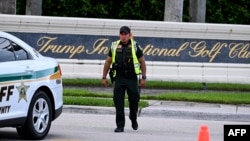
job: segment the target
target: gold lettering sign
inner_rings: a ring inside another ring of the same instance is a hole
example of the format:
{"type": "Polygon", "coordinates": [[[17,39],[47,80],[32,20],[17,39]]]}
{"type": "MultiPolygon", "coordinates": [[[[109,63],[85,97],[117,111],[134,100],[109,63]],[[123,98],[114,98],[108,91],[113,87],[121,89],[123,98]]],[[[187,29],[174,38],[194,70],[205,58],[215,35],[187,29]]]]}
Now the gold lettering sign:
{"type": "Polygon", "coordinates": [[[190,48],[193,50],[189,51],[189,55],[192,57],[202,57],[202,58],[206,57],[210,58],[209,61],[209,62],[213,62],[213,61],[216,57],[217,55],[221,53],[221,49],[224,47],[227,47],[227,44],[225,43],[221,43],[217,42],[211,49],[207,49],[206,43],[205,41],[202,41],[198,42],[191,42],[190,44],[190,48]]]}
{"type": "Polygon", "coordinates": [[[229,46],[230,51],[229,53],[229,57],[232,58],[241,58],[246,59],[250,58],[250,52],[248,51],[249,49],[250,44],[248,43],[249,44],[239,43],[231,43],[229,46]]]}
{"type": "Polygon", "coordinates": [[[46,52],[51,51],[53,53],[63,54],[62,53],[70,54],[69,58],[72,58],[75,54],[79,54],[83,52],[84,52],[85,47],[81,45],[77,46],[71,45],[53,45],[52,42],[57,39],[57,37],[51,38],[52,37],[48,37],[44,36],[46,37],[42,37],[37,41],[37,45],[42,48],[40,48],[39,52],[41,52],[48,53],[46,52]]]}
{"type": "Polygon", "coordinates": [[[147,46],[143,49],[143,53],[146,55],[151,56],[169,56],[176,57],[180,56],[180,53],[185,50],[188,44],[189,43],[185,43],[183,44],[178,48],[174,48],[170,49],[166,48],[157,48],[150,44],[146,45],[147,46]]]}
{"type": "Polygon", "coordinates": [[[94,53],[99,54],[107,54],[109,50],[109,47],[105,46],[104,47],[104,43],[109,39],[99,39],[95,41],[93,45],[93,50],[87,50],[86,53],[89,54],[96,54],[94,53]]]}
{"type": "Polygon", "coordinates": [[[75,56],[73,55],[84,53],[84,52],[87,54],[99,54],[103,53],[107,54],[109,49],[107,49],[109,48],[102,45],[109,39],[98,39],[94,44],[92,48],[92,50],[85,49],[85,46],[83,45],[73,46],[75,45],[57,45],[53,44],[53,40],[54,41],[58,38],[56,37],[51,37],[43,36],[45,37],[41,37],[37,42],[37,45],[41,48],[37,51],[46,53],[50,51],[50,52],[60,54],[69,54],[69,58],[73,58],[75,56]]]}
{"type": "MultiPolygon", "coordinates": [[[[156,47],[152,44],[147,44],[143,47],[143,51],[144,55],[148,56],[157,57],[179,57],[184,54],[189,56],[184,57],[197,58],[209,58],[208,62],[212,62],[220,55],[225,55],[225,51],[228,51],[228,56],[224,56],[234,59],[234,58],[239,59],[250,59],[250,53],[249,49],[250,45],[249,43],[219,42],[213,44],[208,46],[206,41],[187,41],[176,47],[156,47]]],[[[100,38],[95,40],[91,48],[87,48],[84,44],[78,45],[73,45],[67,44],[65,45],[55,44],[58,37],[44,36],[37,40],[37,45],[40,47],[39,52],[48,53],[50,52],[56,54],[66,54],[63,56],[68,56],[68,58],[73,58],[75,55],[84,53],[89,55],[93,55],[108,54],[110,46],[105,46],[110,39],[104,38],[100,38]]]]}

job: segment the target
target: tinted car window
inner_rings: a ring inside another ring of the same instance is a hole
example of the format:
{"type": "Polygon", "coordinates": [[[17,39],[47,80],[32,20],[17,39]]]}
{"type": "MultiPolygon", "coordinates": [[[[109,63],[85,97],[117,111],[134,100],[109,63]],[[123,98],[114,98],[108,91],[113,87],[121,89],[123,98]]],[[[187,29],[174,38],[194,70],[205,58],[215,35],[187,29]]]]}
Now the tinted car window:
{"type": "Polygon", "coordinates": [[[20,46],[5,38],[1,38],[0,36],[0,62],[12,61],[19,60],[26,60],[30,58],[29,54],[22,48],[20,46]]]}
{"type": "Polygon", "coordinates": [[[15,56],[12,48],[11,45],[10,41],[4,38],[0,38],[0,62],[10,61],[14,61],[15,60],[15,56]]]}
{"type": "Polygon", "coordinates": [[[26,51],[18,45],[14,43],[12,43],[12,46],[15,53],[16,60],[25,60],[29,59],[29,57],[26,51]]]}

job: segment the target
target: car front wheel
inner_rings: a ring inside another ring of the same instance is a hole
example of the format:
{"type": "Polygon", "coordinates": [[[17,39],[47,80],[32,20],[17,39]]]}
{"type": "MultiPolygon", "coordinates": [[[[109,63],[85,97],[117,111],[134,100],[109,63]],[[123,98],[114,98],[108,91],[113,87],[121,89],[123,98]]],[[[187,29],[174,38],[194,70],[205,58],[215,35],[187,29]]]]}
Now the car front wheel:
{"type": "Polygon", "coordinates": [[[32,139],[36,140],[39,139],[43,139],[48,133],[50,129],[52,118],[52,112],[51,103],[47,95],[44,91],[38,91],[34,96],[31,102],[28,113],[28,116],[25,124],[21,127],[16,128],[18,133],[21,138],[26,139],[32,139]]]}

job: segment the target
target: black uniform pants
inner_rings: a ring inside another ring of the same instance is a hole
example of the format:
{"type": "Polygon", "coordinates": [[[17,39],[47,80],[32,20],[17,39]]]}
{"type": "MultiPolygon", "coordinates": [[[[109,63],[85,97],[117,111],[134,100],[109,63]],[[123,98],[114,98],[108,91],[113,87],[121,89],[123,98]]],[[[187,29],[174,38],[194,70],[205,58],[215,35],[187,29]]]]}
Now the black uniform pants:
{"type": "Polygon", "coordinates": [[[127,92],[129,104],[130,116],[131,121],[136,121],[137,118],[138,106],[140,98],[138,82],[138,79],[136,75],[134,77],[128,78],[127,78],[123,76],[117,76],[115,81],[114,88],[114,92],[113,99],[116,111],[116,123],[117,127],[119,127],[123,128],[125,125],[125,114],[124,110],[125,106],[125,93],[127,92]]]}

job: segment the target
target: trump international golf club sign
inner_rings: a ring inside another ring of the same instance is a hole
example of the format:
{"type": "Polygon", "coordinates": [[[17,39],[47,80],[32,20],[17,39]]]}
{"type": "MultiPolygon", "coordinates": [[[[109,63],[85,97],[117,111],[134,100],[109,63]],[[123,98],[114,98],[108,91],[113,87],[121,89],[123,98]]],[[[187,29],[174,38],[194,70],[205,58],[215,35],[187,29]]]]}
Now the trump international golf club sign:
{"type": "MultiPolygon", "coordinates": [[[[139,43],[143,50],[146,60],[151,61],[161,61],[184,62],[192,62],[215,63],[250,63],[250,41],[232,40],[206,39],[175,38],[149,37],[133,37],[139,43]]],[[[42,54],[46,56],[51,56],[55,58],[69,59],[100,60],[105,59],[110,47],[112,41],[118,40],[118,36],[90,35],[57,34],[37,33],[25,33],[13,32],[11,33],[17,36],[26,42],[37,50],[42,54]]]]}

